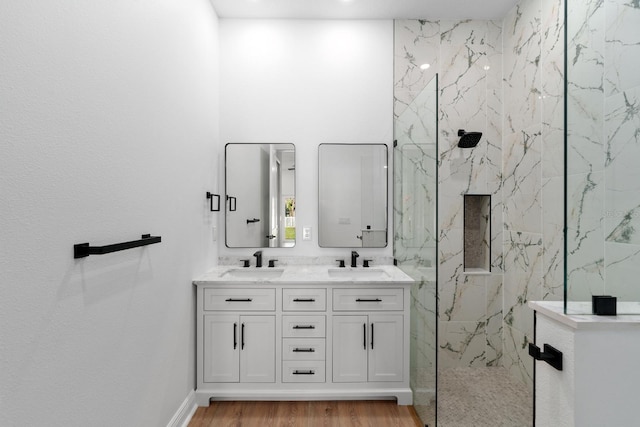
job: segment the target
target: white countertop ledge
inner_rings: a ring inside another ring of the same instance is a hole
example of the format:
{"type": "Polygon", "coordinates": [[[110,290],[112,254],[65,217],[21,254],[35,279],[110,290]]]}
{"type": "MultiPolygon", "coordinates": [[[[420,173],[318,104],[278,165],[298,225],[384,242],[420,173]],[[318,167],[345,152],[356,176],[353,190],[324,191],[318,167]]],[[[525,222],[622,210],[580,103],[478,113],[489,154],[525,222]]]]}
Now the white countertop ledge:
{"type": "MultiPolygon", "coordinates": [[[[614,316],[601,316],[590,314],[564,314],[564,306],[563,301],[530,301],[527,305],[538,313],[574,329],[601,329],[606,328],[613,329],[623,327],[640,327],[640,314],[621,314],[614,316]]],[[[638,307],[638,303],[628,302],[619,302],[617,312],[623,312],[625,311],[630,312],[637,311],[638,307]]],[[[591,302],[571,302],[573,308],[588,313],[591,309],[591,302]]]]}
{"type": "Polygon", "coordinates": [[[377,265],[366,268],[360,266],[355,268],[347,267],[342,268],[332,265],[285,265],[272,268],[266,267],[257,268],[253,266],[245,268],[225,265],[216,267],[193,280],[193,284],[198,285],[225,284],[260,284],[271,283],[294,284],[317,283],[344,283],[369,284],[414,283],[413,279],[397,267],[392,265],[377,265]],[[277,276],[269,276],[274,270],[283,272],[277,276]],[[233,275],[234,271],[239,271],[237,275],[233,275]],[[264,273],[265,277],[260,276],[264,273]]]}

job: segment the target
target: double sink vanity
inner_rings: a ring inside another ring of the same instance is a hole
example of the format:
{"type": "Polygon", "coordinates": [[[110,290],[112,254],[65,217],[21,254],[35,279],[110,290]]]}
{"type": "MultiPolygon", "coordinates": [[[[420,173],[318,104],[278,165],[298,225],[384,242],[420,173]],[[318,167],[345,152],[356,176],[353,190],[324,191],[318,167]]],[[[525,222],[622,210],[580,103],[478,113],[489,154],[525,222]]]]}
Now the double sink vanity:
{"type": "Polygon", "coordinates": [[[285,265],[271,268],[220,266],[193,281],[197,291],[197,380],[196,399],[199,406],[208,406],[211,399],[222,400],[277,400],[396,399],[399,405],[412,404],[412,394],[409,384],[409,332],[410,286],[414,281],[398,268],[390,265],[342,267],[331,265],[285,265]]]}

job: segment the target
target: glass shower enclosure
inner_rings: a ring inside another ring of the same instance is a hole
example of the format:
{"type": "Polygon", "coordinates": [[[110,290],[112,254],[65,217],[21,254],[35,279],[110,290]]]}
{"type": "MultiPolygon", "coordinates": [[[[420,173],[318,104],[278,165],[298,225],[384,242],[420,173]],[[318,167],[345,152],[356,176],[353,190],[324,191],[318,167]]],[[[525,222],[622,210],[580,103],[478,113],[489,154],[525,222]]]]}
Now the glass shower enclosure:
{"type": "Polygon", "coordinates": [[[425,424],[435,425],[436,357],[436,314],[437,218],[437,108],[438,80],[436,75],[404,100],[396,97],[394,128],[394,257],[399,267],[415,280],[411,290],[410,371],[412,388],[414,396],[414,407],[425,424]]]}
{"type": "Polygon", "coordinates": [[[565,313],[570,314],[591,314],[591,296],[606,295],[617,297],[617,314],[640,314],[640,286],[636,281],[640,274],[640,75],[637,70],[640,64],[640,8],[635,0],[568,0],[566,4],[566,71],[565,94],[566,109],[565,174],[565,313]]]}

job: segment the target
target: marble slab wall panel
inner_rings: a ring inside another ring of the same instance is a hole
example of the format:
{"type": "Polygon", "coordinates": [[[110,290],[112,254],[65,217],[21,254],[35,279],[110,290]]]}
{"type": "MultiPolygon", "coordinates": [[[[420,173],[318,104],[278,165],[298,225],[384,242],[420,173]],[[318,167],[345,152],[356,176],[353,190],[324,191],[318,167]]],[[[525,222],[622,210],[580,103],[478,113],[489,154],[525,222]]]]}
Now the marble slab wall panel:
{"type": "Polygon", "coordinates": [[[541,11],[542,38],[541,42],[542,50],[541,64],[542,110],[542,186],[541,191],[543,239],[543,300],[559,300],[563,298],[564,286],[564,238],[563,234],[564,222],[563,188],[564,184],[564,47],[564,0],[548,0],[542,2],[541,11]]]}
{"type": "Polygon", "coordinates": [[[636,71],[640,63],[640,7],[636,1],[624,0],[598,0],[582,1],[568,0],[568,81],[567,106],[568,168],[567,267],[568,312],[580,312],[572,302],[589,300],[592,294],[606,293],[618,296],[621,300],[640,301],[640,287],[630,284],[634,276],[640,239],[640,191],[638,167],[640,160],[640,76],[636,71]]]}
{"type": "Polygon", "coordinates": [[[411,329],[410,333],[411,341],[410,355],[411,375],[411,385],[414,392],[414,405],[429,405],[435,396],[436,360],[436,289],[432,274],[429,278],[420,274],[411,290],[411,329]]]}
{"type": "Polygon", "coordinates": [[[418,94],[424,89],[437,73],[439,60],[439,49],[440,27],[438,22],[432,22],[421,20],[395,20],[394,25],[394,113],[395,117],[401,116],[409,105],[413,103],[418,94]],[[429,64],[429,68],[425,70],[419,67],[424,64],[429,64]]]}
{"type": "Polygon", "coordinates": [[[566,196],[567,210],[566,227],[567,249],[565,262],[567,271],[566,279],[567,311],[574,312],[572,301],[588,301],[592,294],[600,294],[604,291],[605,277],[604,262],[605,214],[604,210],[606,190],[605,183],[605,126],[604,108],[605,34],[605,9],[603,0],[578,1],[567,0],[567,94],[566,129],[567,137],[567,192],[566,196]]]}
{"type": "Polygon", "coordinates": [[[543,220],[543,281],[542,300],[562,300],[564,296],[564,205],[564,176],[557,176],[550,178],[543,178],[542,194],[543,220]]]}
{"type": "Polygon", "coordinates": [[[605,56],[604,65],[605,71],[604,88],[605,96],[611,96],[640,86],[640,74],[638,70],[640,66],[640,32],[638,28],[640,24],[640,4],[634,0],[605,0],[605,9],[606,13],[605,24],[605,56]]]}
{"type": "Polygon", "coordinates": [[[486,278],[487,282],[486,297],[487,309],[485,329],[486,340],[485,359],[486,366],[503,366],[503,320],[503,275],[499,274],[494,274],[486,278]]]}
{"type": "Polygon", "coordinates": [[[502,156],[503,164],[504,245],[503,318],[503,346],[502,363],[517,378],[528,384],[532,384],[532,363],[526,349],[533,336],[533,312],[527,306],[527,301],[547,298],[556,299],[562,296],[563,248],[562,230],[563,226],[564,123],[563,116],[564,90],[564,4],[562,0],[523,0],[508,13],[503,22],[504,123],[502,156]]]}
{"type": "Polygon", "coordinates": [[[601,294],[604,290],[604,232],[602,224],[602,209],[604,205],[604,171],[577,175],[569,175],[567,179],[567,235],[567,253],[566,257],[567,271],[566,283],[567,301],[589,301],[592,294],[601,294]]]}
{"type": "MultiPolygon", "coordinates": [[[[416,149],[432,135],[427,123],[419,119],[428,115],[421,100],[427,96],[423,91],[430,79],[438,72],[439,88],[438,116],[440,132],[438,136],[438,159],[439,271],[438,286],[441,320],[441,340],[437,346],[449,356],[440,355],[452,366],[486,365],[485,355],[490,354],[492,365],[497,365],[502,352],[500,339],[501,327],[494,319],[501,318],[502,277],[463,275],[463,195],[467,193],[478,194],[492,194],[492,269],[497,265],[496,274],[501,274],[502,260],[501,238],[502,168],[501,154],[502,148],[502,29],[500,21],[434,21],[404,20],[395,22],[395,98],[396,134],[399,144],[414,144],[416,149]],[[480,145],[473,149],[458,149],[458,129],[484,132],[480,145]],[[427,70],[420,70],[419,66],[425,63],[431,64],[427,70]],[[492,319],[491,332],[487,329],[488,319],[492,319]]],[[[424,251],[411,242],[411,234],[415,235],[416,227],[408,227],[408,208],[395,214],[404,218],[406,226],[396,225],[396,243],[401,242],[395,256],[400,254],[407,263],[418,263],[424,251]]],[[[410,207],[409,197],[396,198],[396,205],[410,207]]],[[[415,345],[431,348],[427,341],[415,345]]],[[[396,149],[396,154],[403,158],[408,157],[396,149]]],[[[419,307],[418,299],[414,298],[414,304],[419,307]]],[[[425,170],[424,179],[430,173],[425,170]]]]}
{"type": "Polygon", "coordinates": [[[504,47],[504,101],[505,105],[504,114],[504,131],[505,135],[521,132],[532,125],[540,122],[540,71],[539,67],[541,52],[540,17],[540,2],[525,0],[516,5],[507,15],[503,21],[504,47]]]}
{"type": "MultiPolygon", "coordinates": [[[[603,293],[609,295],[613,295],[617,297],[619,301],[639,301],[639,289],[638,277],[640,277],[640,245],[632,244],[624,244],[612,242],[605,243],[606,259],[605,267],[606,271],[606,285],[603,293]]],[[[624,314],[619,309],[617,314],[624,314]]]]}
{"type": "Polygon", "coordinates": [[[603,78],[604,74],[604,5],[603,0],[582,1],[568,0],[567,7],[568,18],[567,27],[567,145],[567,171],[569,175],[599,171],[604,168],[603,98],[604,88],[603,78]]]}
{"type": "Polygon", "coordinates": [[[510,232],[506,234],[509,239],[505,243],[505,263],[508,267],[504,275],[505,284],[504,293],[504,319],[506,326],[516,329],[532,337],[533,331],[533,313],[527,305],[528,301],[540,300],[542,296],[542,268],[543,262],[542,235],[532,233],[510,232]]]}
{"type": "Polygon", "coordinates": [[[495,283],[501,283],[501,268],[489,275],[477,276],[463,274],[463,194],[492,194],[492,218],[492,262],[501,267],[502,251],[501,239],[496,240],[502,229],[501,218],[501,174],[502,103],[501,26],[493,21],[441,21],[441,33],[439,137],[439,269],[439,365],[447,367],[499,365],[502,352],[501,342],[496,337],[501,328],[493,322],[491,331],[487,328],[489,319],[501,317],[501,305],[494,302],[502,289],[495,283]],[[483,132],[483,136],[476,148],[466,149],[458,148],[457,129],[483,132]]]}
{"type": "Polygon", "coordinates": [[[605,170],[606,190],[606,207],[604,215],[606,241],[624,243],[640,244],[640,86],[616,94],[607,98],[605,104],[605,127],[607,138],[606,166],[605,170]]]}
{"type": "Polygon", "coordinates": [[[503,184],[504,208],[504,222],[505,230],[514,231],[524,231],[534,233],[542,233],[541,180],[541,164],[542,160],[541,147],[541,127],[540,122],[518,132],[504,136],[503,158],[504,178],[503,184]]]}
{"type": "Polygon", "coordinates": [[[511,376],[519,380],[533,390],[533,359],[528,353],[528,343],[533,342],[530,336],[520,331],[505,324],[504,327],[504,340],[503,344],[504,348],[503,361],[503,366],[510,372],[511,376]]]}

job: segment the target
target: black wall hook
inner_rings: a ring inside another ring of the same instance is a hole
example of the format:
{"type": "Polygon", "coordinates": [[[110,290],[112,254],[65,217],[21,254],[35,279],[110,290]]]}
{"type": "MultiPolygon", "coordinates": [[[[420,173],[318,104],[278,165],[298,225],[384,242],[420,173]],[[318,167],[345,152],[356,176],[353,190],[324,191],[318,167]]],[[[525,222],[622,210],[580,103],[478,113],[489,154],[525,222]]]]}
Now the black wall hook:
{"type": "Polygon", "coordinates": [[[230,196],[227,195],[226,198],[229,202],[229,211],[236,211],[236,206],[237,202],[236,197],[230,196]]]}
{"type": "Polygon", "coordinates": [[[220,195],[209,192],[206,193],[206,198],[210,200],[210,211],[212,212],[216,212],[220,211],[220,195]],[[214,198],[216,198],[217,202],[217,208],[214,208],[214,198]]]}

